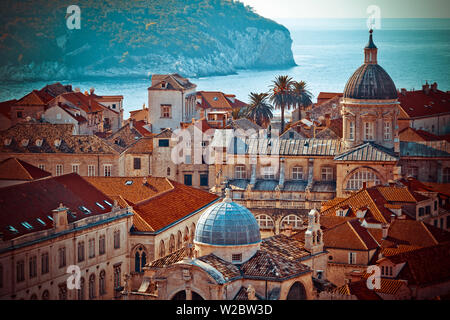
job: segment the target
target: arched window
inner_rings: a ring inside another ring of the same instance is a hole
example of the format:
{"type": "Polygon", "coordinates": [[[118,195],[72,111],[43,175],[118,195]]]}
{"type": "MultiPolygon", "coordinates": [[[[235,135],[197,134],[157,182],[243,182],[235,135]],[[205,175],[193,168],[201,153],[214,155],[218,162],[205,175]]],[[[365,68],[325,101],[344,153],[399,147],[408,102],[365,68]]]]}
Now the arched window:
{"type": "Polygon", "coordinates": [[[173,234],[171,234],[169,244],[169,253],[173,253],[175,250],[175,238],[173,234]]]}
{"type": "Polygon", "coordinates": [[[32,294],[30,298],[30,300],[37,300],[38,299],[36,294],[32,294]]]}
{"type": "Polygon", "coordinates": [[[191,231],[190,240],[189,238],[190,243],[193,243],[194,238],[195,234],[195,223],[192,223],[190,233],[191,231]]]}
{"type": "Polygon", "coordinates": [[[272,228],[274,227],[274,223],[273,219],[269,216],[265,214],[261,214],[257,216],[256,215],[256,219],[260,228],[262,229],[267,228],[272,228]]]}
{"type": "Polygon", "coordinates": [[[189,234],[190,236],[189,229],[186,225],[184,234],[183,239],[183,243],[185,244],[189,239],[189,234]]]}
{"type": "Polygon", "coordinates": [[[176,249],[178,250],[182,248],[182,242],[183,244],[182,235],[181,231],[178,231],[177,236],[177,245],[176,249]]]}
{"type": "Polygon", "coordinates": [[[142,271],[140,269],[141,264],[140,261],[140,255],[138,251],[136,251],[135,256],[135,272],[138,272],[142,271]]]}
{"type": "Polygon", "coordinates": [[[346,189],[351,190],[359,190],[364,187],[364,184],[368,182],[372,182],[376,185],[380,184],[382,182],[381,181],[374,171],[366,169],[362,169],[354,173],[350,178],[347,183],[346,189]]]}
{"type": "Polygon", "coordinates": [[[235,179],[246,179],[246,169],[244,165],[237,165],[235,168],[235,179]]]}
{"type": "Polygon", "coordinates": [[[89,298],[90,300],[95,298],[95,275],[93,274],[91,274],[89,278],[89,298]]]}
{"type": "Polygon", "coordinates": [[[313,231],[312,236],[312,243],[315,244],[316,242],[316,233],[317,232],[313,231]]]}
{"type": "Polygon", "coordinates": [[[80,278],[80,288],[78,290],[78,300],[85,300],[85,280],[82,276],[82,278],[80,278]]]}
{"type": "Polygon", "coordinates": [[[285,217],[284,217],[281,222],[281,227],[283,228],[287,228],[288,226],[292,226],[293,229],[299,229],[303,226],[303,222],[301,218],[300,218],[296,215],[289,215],[285,217]]]}
{"type": "Polygon", "coordinates": [[[103,269],[100,273],[99,278],[99,295],[102,296],[106,294],[106,273],[103,269]]]}
{"type": "Polygon", "coordinates": [[[163,240],[160,241],[159,252],[159,256],[160,258],[165,256],[165,245],[163,240]]]}
{"type": "Polygon", "coordinates": [[[443,169],[443,183],[450,183],[450,167],[449,169],[448,167],[443,169]]]}
{"type": "Polygon", "coordinates": [[[292,179],[295,180],[304,180],[303,173],[303,167],[299,166],[294,166],[292,170],[292,179]]]}
{"type": "Polygon", "coordinates": [[[321,243],[321,231],[319,230],[318,229],[317,234],[316,241],[317,243],[321,243]]]}

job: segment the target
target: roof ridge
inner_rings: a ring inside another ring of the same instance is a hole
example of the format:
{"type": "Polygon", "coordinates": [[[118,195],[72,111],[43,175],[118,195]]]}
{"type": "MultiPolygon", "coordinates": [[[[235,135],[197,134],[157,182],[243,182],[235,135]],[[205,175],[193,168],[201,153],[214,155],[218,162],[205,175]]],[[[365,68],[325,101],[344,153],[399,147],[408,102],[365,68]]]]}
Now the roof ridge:
{"type": "Polygon", "coordinates": [[[20,160],[14,157],[12,158],[19,164],[22,169],[23,167],[23,169],[31,180],[33,180],[33,178],[26,168],[23,166],[20,160]]]}
{"type": "Polygon", "coordinates": [[[167,177],[163,177],[170,186],[170,188],[159,193],[142,200],[134,204],[137,205],[135,206],[141,205],[148,202],[148,201],[153,200],[160,196],[175,190],[176,189],[169,179],[167,177]]]}
{"type": "Polygon", "coordinates": [[[346,221],[350,227],[354,232],[357,236],[358,238],[366,249],[369,250],[368,246],[366,244],[360,236],[358,232],[353,226],[351,222],[352,221],[354,221],[352,220],[350,221],[346,221]]]}
{"type": "Polygon", "coordinates": [[[422,226],[431,237],[432,239],[435,243],[435,244],[439,244],[439,243],[432,233],[431,232],[425,225],[423,221],[420,221],[420,223],[422,226]]]}

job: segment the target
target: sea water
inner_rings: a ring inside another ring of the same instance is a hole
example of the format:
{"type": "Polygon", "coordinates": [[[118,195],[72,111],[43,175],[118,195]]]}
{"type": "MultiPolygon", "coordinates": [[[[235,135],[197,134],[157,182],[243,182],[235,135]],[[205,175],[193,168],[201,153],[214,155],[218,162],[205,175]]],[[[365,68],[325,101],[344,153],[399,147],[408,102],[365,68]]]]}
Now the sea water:
{"type": "MultiPolygon", "coordinates": [[[[368,32],[365,19],[337,19],[333,20],[317,19],[289,19],[278,21],[289,29],[293,40],[292,49],[297,66],[288,69],[272,70],[241,70],[232,75],[190,78],[191,82],[197,84],[197,90],[220,91],[231,94],[235,94],[237,98],[246,102],[250,92],[267,92],[276,75],[290,75],[293,79],[306,81],[309,89],[316,99],[319,92],[342,92],[349,77],[363,62],[363,49],[368,41],[368,32]]],[[[387,19],[382,21],[381,29],[374,31],[374,41],[378,48],[378,62],[389,74],[398,88],[419,89],[427,80],[429,84],[437,81],[439,90],[450,91],[450,19],[387,19]]],[[[98,95],[124,95],[124,109],[128,111],[142,108],[143,104],[147,104],[147,89],[150,85],[149,77],[135,78],[121,78],[69,79],[53,79],[64,84],[72,84],[73,88],[78,87],[84,92],[93,87],[98,95]]],[[[38,81],[22,83],[0,83],[0,101],[15,98],[17,99],[34,89],[39,89],[51,82],[38,81]]],[[[125,112],[124,117],[128,118],[129,114],[125,112]]]]}

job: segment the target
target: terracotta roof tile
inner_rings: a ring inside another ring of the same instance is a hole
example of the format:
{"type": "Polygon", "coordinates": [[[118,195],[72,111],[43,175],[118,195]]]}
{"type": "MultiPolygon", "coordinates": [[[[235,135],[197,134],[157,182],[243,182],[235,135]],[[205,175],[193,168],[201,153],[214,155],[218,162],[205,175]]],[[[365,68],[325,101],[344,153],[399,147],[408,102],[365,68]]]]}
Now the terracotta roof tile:
{"type": "Polygon", "coordinates": [[[11,119],[10,110],[11,110],[11,106],[15,104],[17,101],[18,100],[15,99],[11,100],[0,102],[0,114],[1,114],[6,117],[6,118],[11,119]]]}
{"type": "Polygon", "coordinates": [[[161,268],[167,266],[171,265],[180,261],[186,256],[186,248],[184,247],[178,250],[177,250],[170,254],[156,260],[148,264],[149,267],[161,268]]]}
{"type": "Polygon", "coordinates": [[[0,193],[0,230],[4,235],[4,239],[7,240],[18,237],[24,234],[52,228],[53,222],[47,217],[52,215],[52,210],[56,209],[61,203],[71,211],[76,216],[68,215],[68,219],[69,223],[90,216],[100,215],[111,211],[111,207],[104,202],[105,200],[112,204],[113,200],[82,178],[73,172],[72,174],[38,180],[22,184],[1,188],[0,193]],[[84,206],[92,212],[87,215],[80,210],[80,206],[84,206]],[[29,230],[20,223],[27,222],[33,227],[29,230]],[[18,232],[12,232],[8,229],[8,225],[14,227],[18,232]],[[44,225],[37,221],[38,217],[46,224],[44,225]],[[103,209],[96,205],[97,202],[103,205],[103,209]]]}
{"type": "Polygon", "coordinates": [[[151,137],[145,137],[138,140],[128,147],[125,151],[128,154],[151,154],[153,151],[153,138],[151,137]]]}
{"type": "Polygon", "coordinates": [[[212,266],[222,274],[227,281],[233,279],[241,277],[241,272],[238,266],[228,262],[220,258],[213,254],[208,255],[197,258],[200,260],[212,266]]]}
{"type": "Polygon", "coordinates": [[[29,181],[46,177],[51,176],[51,173],[50,173],[23,161],[16,158],[9,158],[0,162],[0,179],[5,180],[25,180],[29,181]]]}
{"type": "Polygon", "coordinates": [[[407,113],[410,118],[429,116],[450,112],[450,94],[439,90],[434,93],[431,89],[428,95],[422,90],[418,90],[416,91],[408,91],[404,94],[400,92],[398,95],[401,108],[407,113]]]}
{"type": "Polygon", "coordinates": [[[354,249],[357,250],[369,250],[377,248],[378,244],[367,230],[367,229],[361,226],[358,219],[354,219],[345,222],[329,229],[324,230],[323,235],[324,243],[325,247],[330,248],[354,249]]]}
{"type": "Polygon", "coordinates": [[[297,239],[280,234],[278,235],[263,239],[261,243],[260,250],[277,254],[285,259],[295,261],[299,261],[303,258],[311,254],[304,248],[304,238],[297,240],[297,239]]]}
{"type": "Polygon", "coordinates": [[[219,198],[215,195],[205,191],[184,185],[174,181],[169,181],[174,187],[164,192],[156,195],[146,200],[140,202],[133,206],[134,211],[138,214],[156,231],[161,229],[187,216],[192,213],[205,207],[218,199],[219,198]]]}

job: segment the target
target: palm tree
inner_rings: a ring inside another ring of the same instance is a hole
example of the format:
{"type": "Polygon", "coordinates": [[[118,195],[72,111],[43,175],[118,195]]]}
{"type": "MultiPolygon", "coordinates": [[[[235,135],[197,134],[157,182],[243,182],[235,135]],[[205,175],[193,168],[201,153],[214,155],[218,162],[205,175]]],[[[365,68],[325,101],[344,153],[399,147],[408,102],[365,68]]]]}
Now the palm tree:
{"type": "Polygon", "coordinates": [[[269,93],[255,93],[251,92],[249,96],[250,101],[247,112],[247,118],[251,120],[260,126],[265,127],[268,125],[273,117],[273,107],[269,103],[268,98],[269,100],[269,93]]]}
{"type": "Polygon", "coordinates": [[[293,94],[293,90],[292,92],[294,82],[292,78],[286,75],[281,77],[281,75],[276,77],[271,86],[272,92],[270,95],[270,100],[277,109],[281,109],[281,130],[280,134],[284,132],[284,113],[286,108],[289,110],[294,103],[293,94]]]}
{"type": "Polygon", "coordinates": [[[246,117],[248,111],[246,106],[241,108],[237,108],[233,109],[231,115],[233,120],[237,120],[246,117]]]}
{"type": "MultiPolygon", "coordinates": [[[[305,81],[301,81],[297,82],[295,81],[294,80],[293,85],[294,104],[297,105],[301,112],[304,108],[312,104],[312,93],[307,89],[307,85],[305,81]]],[[[300,111],[300,118],[302,118],[301,113],[300,111]]]]}

